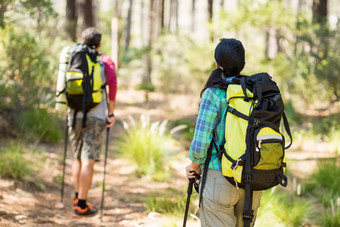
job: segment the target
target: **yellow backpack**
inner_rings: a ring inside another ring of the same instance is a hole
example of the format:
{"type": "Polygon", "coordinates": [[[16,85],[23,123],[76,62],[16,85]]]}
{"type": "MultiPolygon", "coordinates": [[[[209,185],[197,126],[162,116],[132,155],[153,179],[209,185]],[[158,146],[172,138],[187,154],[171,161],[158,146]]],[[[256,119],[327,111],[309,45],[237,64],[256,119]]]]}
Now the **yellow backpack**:
{"type": "Polygon", "coordinates": [[[244,220],[245,226],[249,226],[253,217],[253,212],[251,207],[252,193],[255,190],[266,190],[279,184],[285,187],[287,186],[287,177],[283,174],[286,167],[285,156],[285,149],[288,149],[292,143],[292,138],[288,122],[284,112],[284,106],[280,92],[276,84],[267,73],[261,73],[250,76],[238,76],[233,78],[227,89],[226,96],[228,104],[226,118],[226,124],[225,135],[226,143],[222,149],[221,166],[222,164],[222,173],[228,181],[238,187],[245,189],[246,200],[244,210],[244,220]],[[280,131],[280,125],[282,119],[286,131],[290,138],[290,144],[285,147],[285,139],[283,135],[280,131]]]}
{"type": "Polygon", "coordinates": [[[215,139],[215,132],[213,132],[213,139],[207,152],[208,154],[204,166],[204,171],[201,181],[200,204],[201,202],[209,163],[211,158],[212,148],[214,146],[221,160],[222,173],[229,182],[239,188],[245,189],[245,198],[243,218],[244,222],[244,226],[249,226],[253,218],[252,201],[252,195],[254,190],[263,190],[268,189],[277,185],[287,186],[287,177],[283,174],[286,167],[285,158],[285,149],[288,149],[292,143],[292,138],[288,122],[284,112],[284,106],[280,92],[276,84],[267,73],[260,73],[250,76],[238,76],[227,79],[228,85],[226,93],[226,97],[228,105],[225,123],[225,138],[226,142],[224,146],[217,146],[215,139]],[[284,127],[290,138],[290,144],[285,147],[285,139],[283,135],[280,131],[280,124],[283,120],[284,127]]]}
{"type": "Polygon", "coordinates": [[[102,64],[99,58],[99,54],[94,49],[90,48],[85,45],[79,43],[70,47],[70,55],[68,63],[68,67],[67,71],[65,75],[65,89],[61,93],[65,93],[66,97],[67,104],[70,108],[74,110],[74,114],[73,127],[75,126],[75,116],[78,111],[82,111],[84,115],[83,120],[83,127],[85,127],[86,122],[86,118],[87,112],[99,104],[102,100],[102,96],[103,88],[105,88],[105,82],[104,84],[101,77],[102,71],[102,64]]]}

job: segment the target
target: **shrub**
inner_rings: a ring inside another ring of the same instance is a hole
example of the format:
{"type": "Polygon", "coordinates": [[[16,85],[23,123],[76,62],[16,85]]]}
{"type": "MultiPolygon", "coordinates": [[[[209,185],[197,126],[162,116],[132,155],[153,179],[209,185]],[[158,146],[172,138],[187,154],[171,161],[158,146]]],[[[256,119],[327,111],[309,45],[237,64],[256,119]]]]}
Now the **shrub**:
{"type": "Polygon", "coordinates": [[[41,103],[50,101],[46,99],[51,99],[54,97],[46,95],[50,92],[48,86],[50,86],[52,72],[51,74],[50,64],[46,59],[46,53],[41,48],[36,37],[31,32],[24,29],[13,26],[8,26],[5,30],[0,30],[1,34],[0,41],[0,48],[3,50],[0,54],[1,67],[0,78],[0,94],[3,98],[0,103],[0,105],[7,108],[16,109],[19,107],[38,107],[41,103]]]}
{"type": "Polygon", "coordinates": [[[119,152],[125,157],[129,159],[137,165],[137,175],[147,175],[157,180],[161,180],[167,177],[168,173],[167,170],[168,166],[166,165],[165,158],[170,156],[172,149],[173,151],[174,141],[170,135],[166,131],[167,121],[159,122],[161,121],[151,122],[149,116],[141,115],[140,120],[137,122],[130,116],[130,126],[126,121],[123,124],[126,130],[122,140],[118,142],[119,152]]]}

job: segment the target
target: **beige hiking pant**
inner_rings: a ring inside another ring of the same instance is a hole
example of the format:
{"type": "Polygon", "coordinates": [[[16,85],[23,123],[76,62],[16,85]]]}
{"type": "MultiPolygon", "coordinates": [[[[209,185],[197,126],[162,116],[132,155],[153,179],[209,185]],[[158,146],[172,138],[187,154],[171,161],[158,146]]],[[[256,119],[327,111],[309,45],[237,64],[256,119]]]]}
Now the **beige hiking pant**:
{"type": "MultiPolygon", "coordinates": [[[[220,170],[209,169],[208,172],[201,205],[200,210],[201,227],[243,227],[243,209],[245,194],[243,189],[239,189],[227,181],[220,170]]],[[[254,191],[253,196],[252,207],[254,211],[254,218],[252,223],[252,227],[254,225],[258,208],[260,205],[260,201],[262,193],[261,191],[254,191]]]]}

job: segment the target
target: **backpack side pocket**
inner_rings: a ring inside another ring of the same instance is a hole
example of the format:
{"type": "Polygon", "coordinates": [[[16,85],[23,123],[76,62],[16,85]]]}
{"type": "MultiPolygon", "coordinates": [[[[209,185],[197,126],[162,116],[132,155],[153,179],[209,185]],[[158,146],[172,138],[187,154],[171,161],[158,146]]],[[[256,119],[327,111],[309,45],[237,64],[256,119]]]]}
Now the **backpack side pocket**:
{"type": "Polygon", "coordinates": [[[260,170],[272,170],[281,168],[283,163],[284,155],[284,138],[282,134],[277,132],[272,129],[268,127],[263,127],[265,128],[261,128],[256,136],[255,145],[254,159],[254,163],[253,168],[260,170]]]}
{"type": "Polygon", "coordinates": [[[66,93],[70,95],[79,95],[84,93],[83,86],[83,79],[84,77],[82,72],[74,70],[70,71],[69,70],[66,74],[66,93]]]}

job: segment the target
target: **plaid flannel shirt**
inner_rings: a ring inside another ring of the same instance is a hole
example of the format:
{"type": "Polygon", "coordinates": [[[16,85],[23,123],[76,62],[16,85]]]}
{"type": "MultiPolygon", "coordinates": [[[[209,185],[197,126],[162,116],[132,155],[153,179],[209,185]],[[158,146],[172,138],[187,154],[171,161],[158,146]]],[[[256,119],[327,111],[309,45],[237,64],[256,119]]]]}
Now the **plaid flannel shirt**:
{"type": "MultiPolygon", "coordinates": [[[[208,149],[212,140],[213,134],[213,130],[215,130],[215,136],[216,134],[215,142],[218,147],[225,144],[225,117],[227,105],[226,96],[226,91],[222,89],[216,88],[207,88],[204,92],[200,104],[199,111],[196,123],[194,137],[191,144],[190,149],[189,157],[193,162],[201,164],[202,169],[206,158],[208,149]]],[[[217,156],[217,152],[214,146],[213,147],[211,159],[209,164],[209,168],[219,170],[221,170],[221,164],[219,159],[217,156]]]]}

